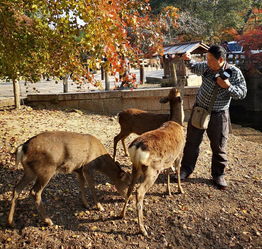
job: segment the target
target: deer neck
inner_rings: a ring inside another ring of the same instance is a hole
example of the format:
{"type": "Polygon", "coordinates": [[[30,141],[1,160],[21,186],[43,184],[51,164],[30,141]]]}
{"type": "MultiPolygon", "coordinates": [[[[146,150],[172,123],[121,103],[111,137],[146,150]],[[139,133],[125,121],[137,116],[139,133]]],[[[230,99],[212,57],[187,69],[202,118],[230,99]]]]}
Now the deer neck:
{"type": "Polygon", "coordinates": [[[184,117],[183,101],[174,104],[170,103],[170,120],[173,121],[174,121],[180,124],[181,125],[183,125],[184,117]]]}
{"type": "Polygon", "coordinates": [[[114,184],[118,181],[118,177],[121,171],[121,168],[117,165],[109,154],[107,154],[103,156],[103,160],[101,160],[101,162],[98,168],[98,170],[107,176],[110,180],[112,184],[114,184]]]}

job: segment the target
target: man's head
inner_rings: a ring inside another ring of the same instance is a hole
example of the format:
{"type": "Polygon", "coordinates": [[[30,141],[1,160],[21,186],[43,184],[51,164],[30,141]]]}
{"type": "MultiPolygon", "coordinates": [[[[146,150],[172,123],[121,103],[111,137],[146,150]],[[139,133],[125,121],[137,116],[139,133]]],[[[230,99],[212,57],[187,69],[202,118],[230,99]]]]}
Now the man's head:
{"type": "Polygon", "coordinates": [[[209,68],[215,71],[218,71],[223,65],[226,60],[226,50],[221,46],[216,45],[212,45],[209,49],[207,55],[207,63],[209,68]]]}

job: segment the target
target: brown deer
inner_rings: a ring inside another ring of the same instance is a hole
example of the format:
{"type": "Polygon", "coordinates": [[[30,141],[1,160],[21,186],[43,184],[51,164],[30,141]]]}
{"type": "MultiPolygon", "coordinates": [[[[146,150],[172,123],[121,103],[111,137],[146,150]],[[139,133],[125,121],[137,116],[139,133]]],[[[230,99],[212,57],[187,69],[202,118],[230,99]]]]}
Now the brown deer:
{"type": "MultiPolygon", "coordinates": [[[[155,130],[147,132],[138,137],[130,144],[129,149],[130,158],[132,162],[132,179],[129,187],[125,204],[121,214],[124,218],[126,214],[127,205],[135,185],[140,176],[143,176],[143,179],[137,190],[136,197],[136,201],[139,227],[144,236],[148,236],[147,232],[144,226],[143,217],[143,200],[146,193],[153,184],[162,170],[170,168],[175,164],[175,166],[178,178],[178,184],[179,192],[183,193],[180,180],[180,166],[185,140],[184,130],[182,126],[182,122],[184,117],[183,108],[183,103],[179,91],[173,88],[165,100],[170,102],[171,118],[172,121],[165,122],[161,127],[155,130]]],[[[169,172],[168,175],[168,189],[170,194],[169,177],[169,172]]]]}
{"type": "MultiPolygon", "coordinates": [[[[132,133],[136,133],[134,134],[140,135],[148,131],[153,130],[158,128],[165,122],[169,120],[170,115],[168,114],[157,114],[137,109],[132,108],[121,111],[118,115],[118,121],[120,126],[120,130],[119,134],[114,137],[114,147],[113,158],[115,161],[117,144],[121,139],[125,154],[125,156],[128,156],[125,144],[125,139],[132,133]]],[[[161,98],[160,103],[162,100],[161,98]]]]}
{"type": "Polygon", "coordinates": [[[85,183],[87,182],[91,190],[96,205],[100,210],[104,210],[102,206],[97,200],[93,179],[93,170],[97,170],[108,176],[110,180],[115,186],[119,193],[125,198],[130,179],[130,174],[122,170],[119,164],[112,159],[101,142],[94,136],[87,134],[82,134],[70,132],[55,131],[53,132],[45,132],[31,138],[26,142],[18,147],[16,153],[16,164],[21,162],[24,169],[24,175],[14,189],[13,193],[13,197],[11,201],[11,206],[7,222],[9,225],[13,225],[13,220],[16,202],[22,190],[31,182],[35,181],[34,185],[31,192],[35,199],[36,206],[45,223],[49,225],[53,224],[52,220],[46,215],[45,209],[41,199],[42,192],[52,177],[57,173],[70,173],[75,172],[78,176],[80,187],[81,196],[84,206],[88,208],[88,203],[85,194],[85,183]]]}

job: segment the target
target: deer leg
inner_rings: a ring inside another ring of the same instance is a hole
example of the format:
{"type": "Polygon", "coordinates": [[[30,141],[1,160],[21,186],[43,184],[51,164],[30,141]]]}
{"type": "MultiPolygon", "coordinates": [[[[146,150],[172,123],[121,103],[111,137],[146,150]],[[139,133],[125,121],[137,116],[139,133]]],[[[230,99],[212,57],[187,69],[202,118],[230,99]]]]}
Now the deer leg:
{"type": "Polygon", "coordinates": [[[175,166],[178,182],[178,192],[182,194],[184,193],[184,192],[181,185],[180,172],[180,168],[182,157],[183,156],[179,156],[176,160],[175,162],[175,166]]]}
{"type": "MultiPolygon", "coordinates": [[[[90,170],[91,169],[88,169],[84,168],[83,171],[85,179],[86,180],[91,191],[92,196],[96,206],[100,211],[104,211],[104,209],[100,202],[99,204],[96,194],[96,192],[94,182],[93,175],[90,170]]],[[[90,166],[89,166],[87,167],[92,167],[90,166]]]]}
{"type": "Polygon", "coordinates": [[[144,236],[148,236],[148,234],[145,228],[143,220],[143,202],[145,194],[154,183],[157,178],[159,174],[158,172],[151,168],[148,168],[146,172],[144,181],[141,184],[138,188],[137,191],[136,199],[137,203],[137,208],[138,222],[140,229],[140,233],[141,231],[144,236]]]}
{"type": "Polygon", "coordinates": [[[127,137],[125,137],[121,139],[122,145],[124,150],[125,156],[129,156],[128,155],[125,143],[125,138],[127,137]]]}
{"type": "Polygon", "coordinates": [[[120,216],[125,219],[126,213],[127,206],[129,201],[135,185],[140,175],[139,174],[137,170],[133,167],[132,170],[132,175],[131,182],[128,189],[127,195],[123,209],[120,216]]]}
{"type": "Polygon", "coordinates": [[[77,174],[79,182],[80,190],[81,197],[83,204],[85,208],[88,208],[88,204],[85,193],[85,178],[83,173],[83,169],[82,169],[75,171],[77,174]]]}
{"type": "Polygon", "coordinates": [[[167,191],[169,196],[172,196],[170,185],[170,174],[168,171],[167,176],[167,191]]]}
{"type": "Polygon", "coordinates": [[[22,191],[26,186],[27,185],[35,179],[35,175],[30,170],[26,170],[25,168],[24,174],[23,176],[19,182],[15,187],[13,191],[13,196],[11,201],[11,205],[8,217],[7,222],[9,225],[13,226],[14,224],[13,220],[16,203],[16,199],[17,200],[19,196],[22,191]]]}
{"type": "MultiPolygon", "coordinates": [[[[167,192],[169,196],[172,196],[170,185],[170,169],[167,169],[167,192]]],[[[171,167],[171,168],[174,173],[175,169],[172,165],[171,167]]]]}
{"type": "Polygon", "coordinates": [[[128,136],[125,136],[122,132],[122,130],[118,135],[114,137],[114,147],[113,158],[115,161],[116,153],[117,144],[121,139],[124,148],[125,154],[127,157],[127,153],[126,148],[124,144],[124,141],[123,140],[128,136]]]}
{"type": "Polygon", "coordinates": [[[33,187],[32,192],[33,195],[35,199],[35,203],[38,211],[42,218],[45,223],[50,226],[54,224],[53,223],[51,219],[47,216],[44,205],[43,205],[41,196],[44,189],[50,180],[52,178],[53,174],[48,174],[50,175],[39,176],[36,181],[33,187]]]}
{"type": "Polygon", "coordinates": [[[114,138],[114,145],[113,160],[115,161],[116,154],[117,144],[121,138],[121,132],[116,136],[114,138]]]}

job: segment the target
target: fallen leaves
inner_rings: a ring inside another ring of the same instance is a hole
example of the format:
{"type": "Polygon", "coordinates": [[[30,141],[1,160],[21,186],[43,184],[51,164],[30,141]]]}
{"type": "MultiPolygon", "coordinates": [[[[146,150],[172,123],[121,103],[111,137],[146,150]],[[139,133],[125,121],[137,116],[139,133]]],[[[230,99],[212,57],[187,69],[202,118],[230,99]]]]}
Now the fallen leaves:
{"type": "Polygon", "coordinates": [[[98,227],[96,226],[91,226],[90,229],[92,231],[97,231],[98,229],[98,227]]]}
{"type": "MultiPolygon", "coordinates": [[[[127,219],[115,219],[120,213],[123,207],[123,199],[118,196],[113,186],[106,179],[98,177],[97,193],[106,211],[102,213],[92,207],[93,200],[90,195],[90,210],[85,210],[79,197],[79,188],[75,177],[70,175],[63,176],[57,175],[47,187],[43,194],[43,200],[56,225],[49,227],[43,227],[33,201],[28,195],[28,191],[24,191],[19,198],[16,218],[18,226],[12,230],[6,229],[4,224],[6,217],[12,190],[22,173],[15,168],[13,152],[16,146],[24,142],[29,138],[45,130],[65,130],[93,134],[99,138],[112,155],[113,138],[119,131],[119,126],[116,120],[110,117],[85,113],[81,111],[43,110],[35,110],[31,108],[26,108],[19,111],[12,111],[0,112],[0,171],[1,175],[0,186],[1,190],[0,195],[0,247],[13,248],[23,247],[32,248],[56,247],[65,248],[73,247],[84,248],[121,248],[125,247],[156,248],[163,247],[177,248],[181,242],[180,248],[190,248],[193,244],[202,248],[210,248],[251,247],[255,248],[261,236],[261,231],[259,227],[259,212],[261,205],[260,185],[261,173],[261,145],[247,141],[241,137],[231,136],[229,140],[229,167],[226,176],[229,181],[230,187],[228,192],[222,193],[213,187],[209,181],[210,175],[211,152],[208,139],[204,137],[196,170],[188,181],[184,182],[183,186],[187,191],[187,195],[176,195],[166,198],[166,179],[160,177],[145,197],[144,206],[144,224],[149,227],[150,241],[137,234],[138,230],[135,201],[128,205],[127,219]],[[217,239],[215,235],[221,237],[221,243],[216,245],[217,239]]],[[[131,172],[130,159],[123,156],[123,148],[119,144],[117,153],[119,162],[125,165],[125,170],[131,172]]],[[[126,139],[128,145],[137,135],[132,135],[126,139]]],[[[172,188],[176,190],[177,184],[171,181],[172,188]]]]}

